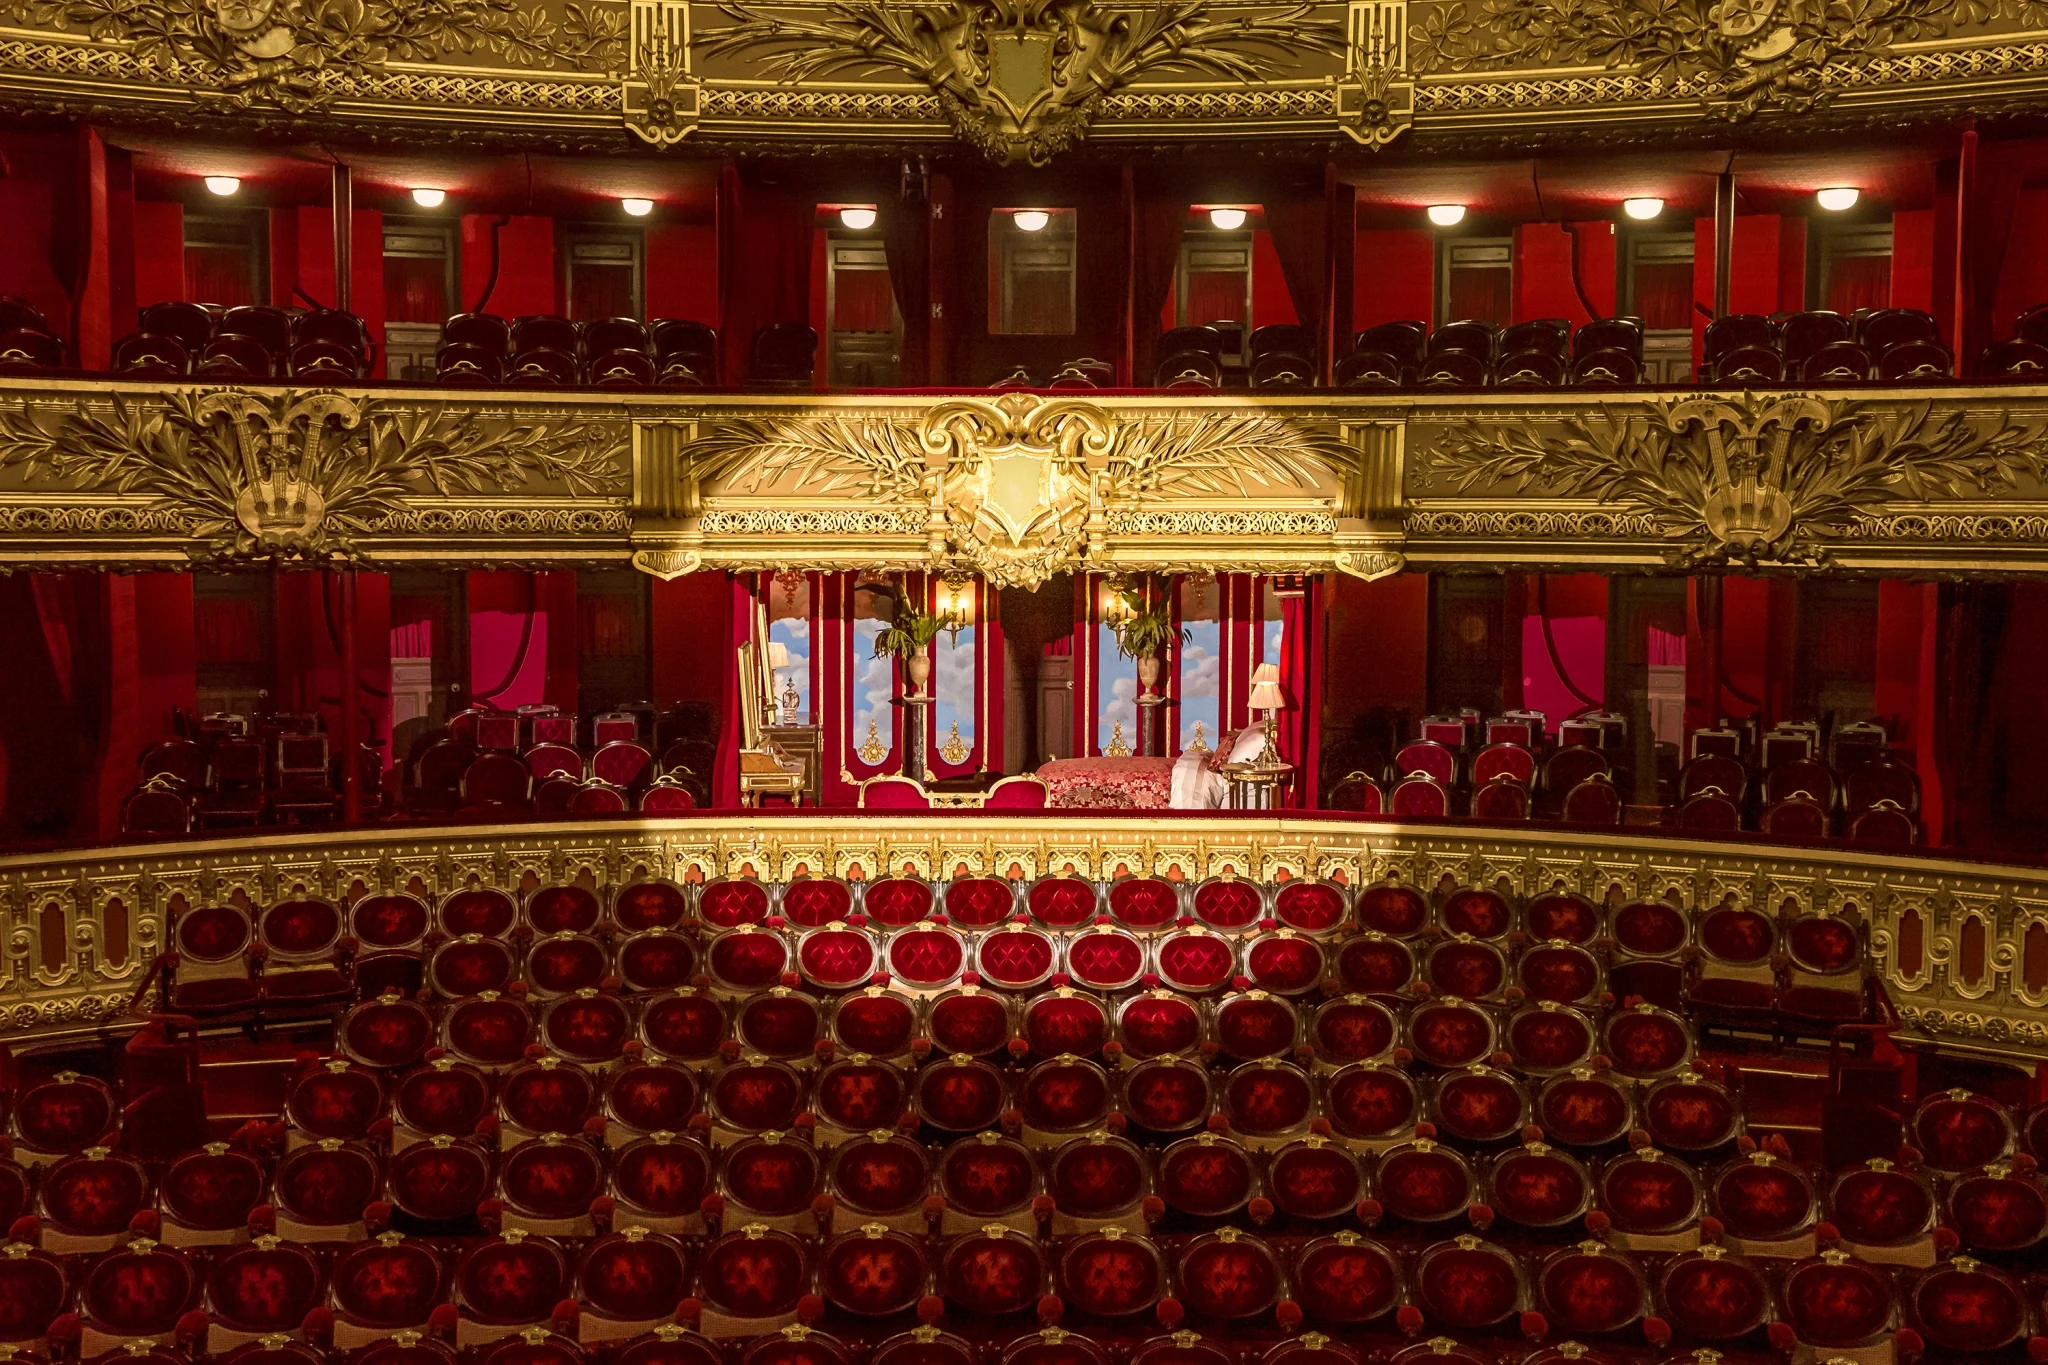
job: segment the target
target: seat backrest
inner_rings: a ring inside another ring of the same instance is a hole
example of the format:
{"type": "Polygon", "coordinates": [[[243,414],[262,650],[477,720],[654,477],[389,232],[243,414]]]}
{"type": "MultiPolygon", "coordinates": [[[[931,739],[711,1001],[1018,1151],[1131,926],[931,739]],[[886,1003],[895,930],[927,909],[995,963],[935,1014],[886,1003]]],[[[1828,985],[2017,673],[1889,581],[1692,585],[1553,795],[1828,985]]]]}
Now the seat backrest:
{"type": "Polygon", "coordinates": [[[1397,388],[1405,379],[1403,363],[1389,351],[1360,349],[1342,358],[1335,368],[1334,382],[1337,387],[1368,388],[1397,388]]]}
{"type": "Polygon", "coordinates": [[[1379,785],[1363,773],[1353,771],[1332,787],[1325,801],[1326,808],[1368,814],[1381,814],[1385,806],[1385,798],[1379,785]]]}
{"type": "Polygon", "coordinates": [[[660,357],[683,354],[710,357],[715,357],[717,350],[717,331],[707,324],[687,319],[664,318],[655,320],[649,327],[649,339],[654,350],[660,357]]]}
{"type": "Polygon", "coordinates": [[[123,804],[121,822],[123,834],[185,834],[191,830],[191,806],[186,796],[165,781],[131,793],[123,804]]]}
{"type": "Polygon", "coordinates": [[[1504,357],[1525,353],[1538,353],[1563,359],[1571,330],[1569,319],[1550,318],[1525,321],[1508,326],[1499,334],[1498,351],[1504,357]]]}
{"type": "Polygon", "coordinates": [[[649,329],[637,319],[621,317],[586,322],[582,326],[582,343],[585,355],[595,358],[612,351],[637,351],[651,353],[653,349],[649,329]]]}
{"type": "Polygon", "coordinates": [[[41,310],[26,300],[13,296],[0,296],[0,332],[16,330],[49,332],[49,324],[41,310]]]}
{"type": "Polygon", "coordinates": [[[1278,388],[1307,388],[1316,386],[1316,373],[1305,357],[1289,352],[1274,352],[1262,356],[1253,363],[1250,374],[1250,385],[1255,389],[1278,388]]]}
{"type": "Polygon", "coordinates": [[[1776,382],[1783,378],[1784,366],[1782,358],[1774,348],[1763,346],[1742,346],[1728,349],[1711,364],[1716,382],[1740,381],[1761,382],[1776,382]]]}
{"type": "Polygon", "coordinates": [[[1472,805],[1472,813],[1475,818],[1497,820],[1525,820],[1529,814],[1528,788],[1505,773],[1475,790],[1472,805]]]}
{"type": "Polygon", "coordinates": [[[1780,320],[1780,348],[1789,369],[1802,366],[1808,357],[1824,345],[1850,339],[1850,320],[1843,314],[1829,310],[1811,310],[1791,314],[1780,320]]]}
{"type": "Polygon", "coordinates": [[[1481,387],[1487,378],[1486,360],[1470,351],[1433,352],[1425,362],[1419,376],[1419,382],[1424,385],[1438,387],[1481,387]]]}
{"type": "Polygon", "coordinates": [[[1765,809],[1760,822],[1761,831],[1778,837],[1801,838],[1822,838],[1827,834],[1827,812],[1819,803],[1804,796],[1792,796],[1774,801],[1765,809]]]}
{"type": "Polygon", "coordinates": [[[1220,357],[1223,347],[1222,335],[1213,327],[1202,325],[1174,327],[1161,335],[1155,353],[1162,357],[1174,356],[1185,352],[1198,352],[1214,357],[1220,357]]]}
{"type": "Polygon", "coordinates": [[[1430,740],[1420,740],[1404,745],[1395,755],[1395,768],[1403,777],[1420,773],[1448,786],[1456,784],[1458,766],[1456,753],[1444,745],[1430,740]]]}
{"type": "Polygon", "coordinates": [[[190,353],[185,344],[173,336],[135,333],[121,339],[114,349],[111,366],[114,372],[162,377],[176,377],[188,372],[191,364],[190,353]]]}
{"type": "Polygon", "coordinates": [[[561,315],[530,315],[521,317],[511,325],[511,348],[516,353],[539,350],[561,351],[572,356],[578,354],[581,340],[581,330],[578,324],[561,315]]]}
{"type": "Polygon", "coordinates": [[[1566,364],[1559,355],[1543,352],[1520,352],[1503,356],[1496,366],[1494,381],[1498,388],[1547,388],[1561,386],[1567,378],[1566,364]]]}
{"type": "Polygon", "coordinates": [[[592,781],[579,787],[568,801],[567,813],[572,815],[617,813],[627,810],[626,793],[620,789],[598,781],[592,781]]]}
{"type": "Polygon", "coordinates": [[[1314,337],[1308,328],[1297,324],[1270,324],[1255,329],[1249,337],[1249,351],[1254,364],[1264,357],[1276,355],[1290,355],[1305,361],[1312,361],[1317,351],[1314,337]]]}
{"type": "Polygon", "coordinates": [[[752,340],[750,378],[757,381],[791,382],[810,379],[814,366],[818,339],[815,331],[806,324],[780,322],[769,324],[758,330],[752,340]]]}
{"type": "Polygon", "coordinates": [[[1886,754],[1848,771],[1844,784],[1847,808],[1853,815],[1888,801],[1910,814],[1918,812],[1920,786],[1917,774],[1909,767],[1886,754]]]}
{"type": "Polygon", "coordinates": [[[1574,363],[1571,374],[1571,381],[1576,384],[1612,386],[1626,386],[1638,383],[1641,377],[1640,359],[1618,348],[1600,348],[1585,352],[1574,363]]]}
{"type": "Polygon", "coordinates": [[[1595,773],[1578,782],[1566,792],[1561,808],[1561,819],[1571,824],[1612,825],[1620,824],[1623,804],[1620,793],[1605,773],[1595,773]]]}
{"type": "Polygon", "coordinates": [[[1729,314],[1709,322],[1705,330],[1703,342],[1704,359],[1711,365],[1738,349],[1757,348],[1775,351],[1777,344],[1777,328],[1767,316],[1754,314],[1729,314]]]}
{"type": "Polygon", "coordinates": [[[1022,774],[1003,778],[993,785],[984,804],[984,809],[1044,809],[1049,803],[1049,790],[1043,780],[1032,774],[1022,774]]]}
{"type": "Polygon", "coordinates": [[[1915,843],[1917,835],[1917,823],[1904,809],[1891,802],[1884,802],[1856,815],[1849,826],[1849,837],[1854,843],[1884,846],[1902,846],[1915,843]]]}
{"type": "Polygon", "coordinates": [[[139,762],[139,781],[145,784],[157,776],[171,776],[192,790],[204,789],[210,779],[210,763],[206,752],[202,746],[190,740],[175,739],[158,742],[144,751],[139,762]]]}
{"type": "Polygon", "coordinates": [[[2019,338],[1993,343],[1983,352],[1978,365],[1979,372],[1986,377],[2036,376],[2048,371],[2048,345],[2019,338]]]}
{"type": "Polygon", "coordinates": [[[509,379],[512,384],[525,387],[563,387],[578,384],[580,376],[573,351],[552,349],[521,349],[516,356],[509,379]]]}
{"type": "Polygon", "coordinates": [[[317,341],[329,342],[351,351],[361,360],[367,362],[373,345],[364,320],[353,313],[337,309],[315,309],[300,316],[293,325],[293,339],[300,344],[317,341]]]}
{"type": "Polygon", "coordinates": [[[477,346],[502,358],[509,355],[512,345],[512,324],[501,316],[484,313],[463,313],[450,317],[442,326],[443,345],[461,344],[477,346]]]}
{"type": "Polygon", "coordinates": [[[1572,336],[1572,352],[1575,359],[1584,359],[1597,351],[1617,349],[1640,363],[1643,343],[1643,325],[1639,317],[1617,317],[1589,322],[1579,326],[1572,336]]]}
{"type": "Polygon", "coordinates": [[[214,330],[214,318],[206,309],[195,303],[179,301],[167,301],[150,305],[139,310],[138,325],[140,332],[154,336],[175,338],[190,352],[202,349],[211,338],[214,330]]]}
{"type": "Polygon", "coordinates": [[[595,386],[610,388],[631,388],[648,387],[657,382],[658,374],[653,360],[645,351],[618,349],[598,354],[588,363],[587,380],[595,386]]]}
{"type": "Polygon", "coordinates": [[[1611,778],[1611,764],[1603,751],[1588,744],[1570,744],[1556,750],[1544,764],[1544,785],[1552,793],[1570,793],[1581,783],[1596,775],[1611,778]]]}
{"type": "Polygon", "coordinates": [[[1162,358],[1154,374],[1154,386],[1161,388],[1192,388],[1213,389],[1222,387],[1221,368],[1214,355],[1200,352],[1183,352],[1162,358]]]}
{"type": "Polygon", "coordinates": [[[1687,799],[1680,805],[1676,820],[1677,828],[1683,832],[1734,832],[1740,829],[1740,811],[1736,804],[1726,796],[1717,791],[1704,791],[1687,799]]]}
{"type": "Polygon", "coordinates": [[[1703,753],[1688,761],[1681,770],[1679,792],[1681,799],[1690,797],[1710,788],[1716,789],[1731,801],[1740,802],[1747,790],[1748,772],[1740,760],[1721,754],[1703,753]]]}
{"type": "Polygon", "coordinates": [[[659,779],[642,793],[639,802],[639,810],[650,813],[661,813],[693,809],[696,805],[694,797],[688,788],[675,779],[665,777],[659,779]]]}
{"type": "Polygon", "coordinates": [[[563,774],[567,774],[580,779],[584,770],[583,758],[575,748],[563,743],[543,742],[530,746],[523,755],[523,759],[536,781],[563,774]]]}
{"type": "Polygon", "coordinates": [[[1836,782],[1833,772],[1826,764],[1815,758],[1785,760],[1766,769],[1763,792],[1765,800],[1775,803],[1802,795],[1825,808],[1833,808],[1836,782]]]}
{"type": "Polygon", "coordinates": [[[1858,382],[1870,378],[1873,370],[1870,351],[1864,346],[1849,342],[1831,342],[1816,349],[1805,361],[1798,371],[1803,382],[1858,382]]]}
{"type": "Polygon", "coordinates": [[[1950,377],[1954,367],[1953,357],[1947,348],[1936,342],[1914,340],[1894,344],[1879,353],[1877,360],[1877,378],[1886,381],[1936,381],[1950,377]]]}
{"type": "Polygon", "coordinates": [[[1854,337],[1875,354],[1892,346],[1911,342],[1940,343],[1940,329],[1936,318],[1925,310],[1901,307],[1874,309],[1862,316],[1854,337]]]}
{"type": "Polygon", "coordinates": [[[497,752],[487,752],[474,759],[465,770],[461,783],[461,794],[465,805],[525,805],[531,798],[533,776],[524,763],[511,755],[497,752]]]}
{"type": "Polygon", "coordinates": [[[1494,743],[1480,750],[1473,760],[1471,778],[1475,787],[1490,783],[1500,777],[1505,776],[1525,786],[1532,784],[1535,776],[1536,764],[1535,756],[1528,748],[1512,743],[1494,743]]]}
{"type": "Polygon", "coordinates": [[[1362,351],[1383,351],[1411,369],[1421,364],[1427,343],[1428,325],[1419,321],[1408,320],[1383,323],[1360,332],[1355,341],[1355,349],[1362,351]]]}
{"type": "Polygon", "coordinates": [[[32,329],[19,328],[0,333],[0,363],[15,371],[35,371],[59,369],[63,367],[65,351],[62,341],[47,332],[32,329]]]}
{"type": "Polygon", "coordinates": [[[1450,807],[1448,788],[1430,777],[1412,776],[1402,779],[1394,788],[1390,802],[1390,813],[1397,817],[1443,817],[1448,815],[1450,807]]]}
{"type": "Polygon", "coordinates": [[[590,771],[593,778],[617,787],[637,789],[651,781],[654,775],[652,754],[644,747],[630,740],[616,740],[603,744],[593,755],[590,762],[590,771]]]}
{"type": "Polygon", "coordinates": [[[297,343],[289,353],[285,369],[287,377],[294,379],[336,382],[361,378],[366,366],[360,352],[333,341],[316,339],[297,343]]]}
{"type": "Polygon", "coordinates": [[[227,309],[216,324],[215,335],[217,339],[231,336],[244,337],[256,342],[274,358],[280,359],[289,351],[292,339],[292,325],[289,316],[281,309],[259,305],[243,305],[227,309]]]}
{"type": "Polygon", "coordinates": [[[443,343],[436,351],[436,378],[443,382],[458,383],[499,384],[503,379],[505,360],[503,352],[467,341],[443,343]]]}
{"type": "Polygon", "coordinates": [[[859,787],[858,803],[862,808],[896,810],[930,810],[930,797],[921,784],[908,777],[893,775],[886,775],[866,781],[859,787]]]}
{"type": "Polygon", "coordinates": [[[243,335],[221,334],[209,343],[196,369],[198,373],[248,379],[267,379],[272,377],[278,358],[258,340],[243,335]]]}
{"type": "Polygon", "coordinates": [[[1427,355],[1432,360],[1454,352],[1476,357],[1482,367],[1491,361],[1495,352],[1496,330],[1491,323],[1469,320],[1447,323],[1429,335],[1427,355]]]}

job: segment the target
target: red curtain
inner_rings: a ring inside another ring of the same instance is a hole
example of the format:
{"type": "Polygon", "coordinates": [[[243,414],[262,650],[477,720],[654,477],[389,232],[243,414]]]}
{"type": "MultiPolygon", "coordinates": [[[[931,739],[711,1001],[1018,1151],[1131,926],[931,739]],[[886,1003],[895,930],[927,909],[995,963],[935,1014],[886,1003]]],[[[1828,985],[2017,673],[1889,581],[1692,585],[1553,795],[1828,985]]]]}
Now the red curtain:
{"type": "Polygon", "coordinates": [[[810,314],[810,276],[817,193],[802,176],[792,173],[775,181],[744,177],[736,166],[726,166],[719,184],[718,216],[720,276],[721,357],[725,379],[736,383],[746,378],[752,338],[760,328],[776,323],[808,324],[810,314]]]}
{"type": "Polygon", "coordinates": [[[185,249],[186,294],[192,301],[218,304],[229,307],[253,304],[253,271],[249,252],[245,248],[233,246],[192,246],[185,249]]]}
{"type": "Polygon", "coordinates": [[[386,256],[384,263],[386,321],[440,324],[452,314],[447,294],[447,263],[440,259],[386,256]]]}
{"type": "Polygon", "coordinates": [[[1327,272],[1330,264],[1327,249],[1329,208],[1324,185],[1321,180],[1276,187],[1265,196],[1264,215],[1288,291],[1302,324],[1319,338],[1326,337],[1327,272]]]}
{"type": "Polygon", "coordinates": [[[1635,311],[1646,329],[1691,330],[1693,310],[1694,266],[1689,263],[1638,263],[1633,270],[1633,299],[1635,311]]]}
{"type": "MultiPolygon", "coordinates": [[[[1157,362],[1157,320],[1174,283],[1189,206],[1187,190],[1178,183],[1166,183],[1133,175],[1131,183],[1131,216],[1133,279],[1131,293],[1132,316],[1129,322],[1132,373],[1126,379],[1132,385],[1150,385],[1157,362]]],[[[1189,317],[1197,317],[1191,306],[1189,317]]]]}
{"type": "MultiPolygon", "coordinates": [[[[892,292],[903,322],[897,382],[908,387],[930,383],[931,275],[931,209],[924,199],[900,198],[882,203],[879,214],[888,269],[884,282],[892,292]]],[[[856,275],[841,274],[838,329],[847,331],[845,283],[856,275]]],[[[888,322],[885,304],[882,325],[875,330],[887,330],[888,322]]]]}
{"type": "Polygon", "coordinates": [[[1323,609],[1323,585],[1320,578],[1309,578],[1301,595],[1281,598],[1283,632],[1280,664],[1281,686],[1290,706],[1278,718],[1278,741],[1281,754],[1297,771],[1284,796],[1287,807],[1314,808],[1319,800],[1319,737],[1326,619],[1323,609]]]}
{"type": "Polygon", "coordinates": [[[579,263],[572,266],[569,294],[572,319],[579,322],[639,316],[639,302],[634,296],[632,267],[628,265],[579,263]]]}
{"type": "Polygon", "coordinates": [[[720,728],[713,773],[713,805],[720,808],[739,807],[739,755],[745,741],[736,650],[739,644],[751,639],[754,624],[755,602],[750,575],[745,573],[730,574],[729,610],[722,654],[725,680],[724,723],[720,728]]]}
{"type": "Polygon", "coordinates": [[[1827,308],[1846,315],[1865,308],[1884,308],[1890,305],[1891,256],[1848,256],[1836,258],[1829,262],[1827,308]]]}
{"type": "Polygon", "coordinates": [[[1510,321],[1512,270],[1505,267],[1464,267],[1449,270],[1445,322],[1472,320],[1504,325],[1510,321]]]}

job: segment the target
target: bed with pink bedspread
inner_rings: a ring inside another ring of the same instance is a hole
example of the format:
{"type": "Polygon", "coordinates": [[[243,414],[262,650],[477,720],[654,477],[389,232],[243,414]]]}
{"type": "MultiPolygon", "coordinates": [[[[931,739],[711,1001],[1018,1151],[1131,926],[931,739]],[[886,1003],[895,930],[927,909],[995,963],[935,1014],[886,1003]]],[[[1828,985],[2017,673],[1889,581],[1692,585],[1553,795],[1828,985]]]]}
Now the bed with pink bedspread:
{"type": "Polygon", "coordinates": [[[1048,806],[1055,808],[1167,809],[1171,805],[1172,775],[1177,759],[1170,757],[1093,758],[1048,760],[1036,771],[1049,791],[1048,806]]]}

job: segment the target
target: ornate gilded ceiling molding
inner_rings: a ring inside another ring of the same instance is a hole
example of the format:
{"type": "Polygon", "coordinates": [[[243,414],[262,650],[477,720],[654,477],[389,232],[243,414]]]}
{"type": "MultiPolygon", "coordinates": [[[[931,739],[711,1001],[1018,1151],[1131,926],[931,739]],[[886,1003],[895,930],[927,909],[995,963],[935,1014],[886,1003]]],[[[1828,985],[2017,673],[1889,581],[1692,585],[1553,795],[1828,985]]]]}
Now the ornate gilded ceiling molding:
{"type": "Polygon", "coordinates": [[[1087,0],[953,0],[945,4],[908,5],[876,0],[845,0],[825,8],[728,0],[718,6],[736,22],[695,39],[707,57],[754,53],[763,71],[794,84],[847,72],[907,72],[931,87],[956,134],[999,164],[1044,164],[1085,137],[1102,100],[1148,71],[1178,71],[1249,83],[1275,72],[1274,54],[1299,51],[1344,52],[1348,39],[1344,25],[1316,15],[1324,6],[1312,3],[1278,5],[1222,17],[1208,0],[1113,5],[1087,0]]]}
{"type": "Polygon", "coordinates": [[[1639,509],[1655,519],[1670,546],[1667,558],[1681,566],[1726,562],[1812,564],[1827,558],[1826,537],[1843,534],[1857,518],[1894,498],[1957,498],[2018,488],[2022,476],[2038,483],[2048,460],[2040,426],[2015,424],[2006,413],[1935,412],[1927,401],[1882,407],[1803,394],[1742,395],[1603,405],[1595,414],[1567,416],[1553,428],[1467,420],[1453,427],[1422,460],[1422,480],[1461,493],[1520,493],[1595,500],[1639,509]]]}
{"type": "Polygon", "coordinates": [[[623,426],[598,421],[520,422],[438,405],[418,405],[329,391],[175,390],[147,399],[118,393],[109,399],[0,406],[0,471],[18,465],[30,479],[62,484],[74,491],[142,497],[146,513],[177,517],[195,543],[188,550],[196,559],[348,559],[356,538],[411,529],[430,534],[457,533],[463,514],[407,505],[421,496],[444,498],[553,482],[583,496],[618,491],[625,483],[617,456],[625,441],[623,426]]]}

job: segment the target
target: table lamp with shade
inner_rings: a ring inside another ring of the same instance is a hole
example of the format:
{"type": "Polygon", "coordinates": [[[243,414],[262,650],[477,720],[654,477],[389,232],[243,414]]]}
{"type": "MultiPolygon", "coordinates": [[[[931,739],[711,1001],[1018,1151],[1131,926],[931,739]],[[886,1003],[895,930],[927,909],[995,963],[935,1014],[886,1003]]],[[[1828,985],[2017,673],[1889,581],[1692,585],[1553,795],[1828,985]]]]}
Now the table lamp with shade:
{"type": "Polygon", "coordinates": [[[1277,713],[1288,705],[1281,687],[1279,669],[1274,663],[1260,664],[1253,670],[1247,706],[1253,712],[1264,711],[1265,745],[1254,762],[1257,767],[1270,768],[1286,766],[1276,744],[1276,729],[1277,713]]]}
{"type": "MultiPolygon", "coordinates": [[[[767,707],[767,724],[776,724],[776,698],[774,692],[774,684],[780,682],[780,672],[792,665],[787,645],[779,641],[770,641],[766,648],[766,661],[771,673],[771,685],[767,707]]],[[[800,700],[792,679],[780,698],[784,715],[783,724],[795,725],[795,712],[800,700]]]]}

